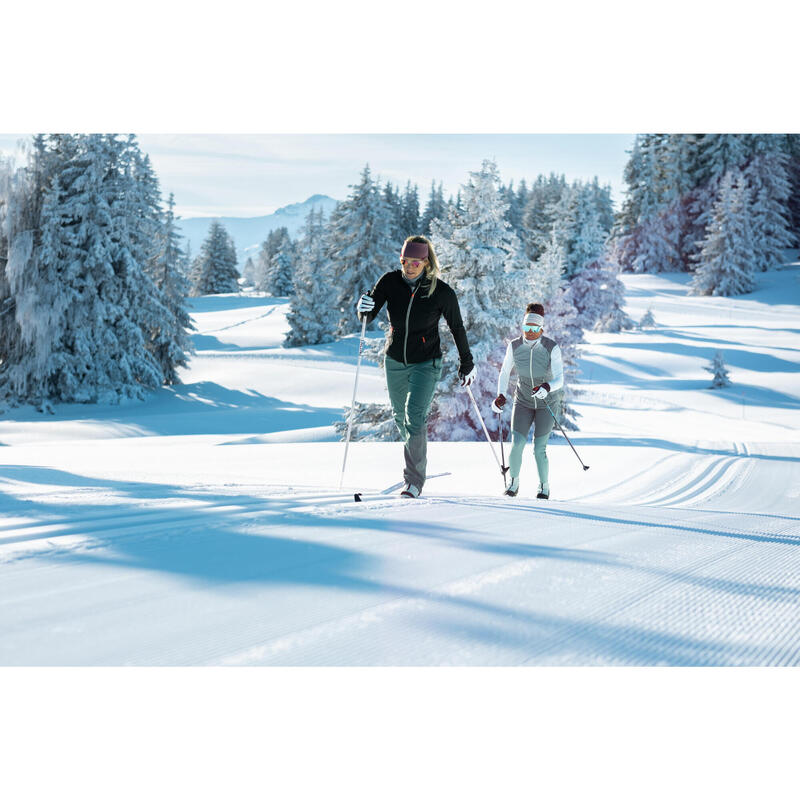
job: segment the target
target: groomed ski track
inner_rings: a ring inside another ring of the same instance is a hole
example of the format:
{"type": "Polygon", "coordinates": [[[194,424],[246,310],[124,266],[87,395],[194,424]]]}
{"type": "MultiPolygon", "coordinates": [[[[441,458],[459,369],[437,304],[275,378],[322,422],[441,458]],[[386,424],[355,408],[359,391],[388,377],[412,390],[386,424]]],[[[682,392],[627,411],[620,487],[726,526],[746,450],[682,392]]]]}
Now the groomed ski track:
{"type": "MultiPolygon", "coordinates": [[[[247,487],[101,482],[80,487],[64,473],[23,466],[5,470],[5,486],[16,516],[0,528],[1,614],[0,660],[5,664],[475,665],[572,664],[772,665],[800,664],[800,518],[786,510],[800,481],[798,448],[773,446],[745,455],[666,454],[650,474],[620,475],[623,485],[603,491],[614,503],[590,497],[568,501],[454,494],[432,479],[425,497],[412,501],[365,490],[362,504],[353,502],[352,491],[329,488],[247,487]],[[756,487],[770,512],[748,510],[739,498],[756,487]],[[63,482],[64,490],[30,492],[37,478],[63,482]],[[41,518],[23,521],[33,496],[41,518]],[[641,493],[644,503],[631,504],[631,493],[641,493]]],[[[439,446],[460,453],[460,463],[470,467],[484,455],[473,443],[439,446]]],[[[367,443],[361,462],[382,463],[397,447],[367,443]]],[[[332,466],[342,447],[329,443],[313,445],[332,466]]],[[[571,455],[565,445],[552,448],[559,469],[568,469],[571,455]]],[[[602,447],[591,447],[587,438],[583,449],[602,460],[602,447]]]]}

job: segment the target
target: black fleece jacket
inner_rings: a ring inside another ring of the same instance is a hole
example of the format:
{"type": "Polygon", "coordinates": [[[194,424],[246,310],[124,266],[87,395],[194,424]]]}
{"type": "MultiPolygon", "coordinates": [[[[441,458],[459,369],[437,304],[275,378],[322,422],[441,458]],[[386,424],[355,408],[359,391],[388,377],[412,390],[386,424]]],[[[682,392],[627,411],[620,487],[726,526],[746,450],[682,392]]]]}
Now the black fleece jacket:
{"type": "Polygon", "coordinates": [[[358,315],[360,321],[366,316],[368,322],[373,321],[386,303],[390,326],[385,352],[392,358],[406,364],[422,362],[442,356],[439,334],[439,320],[443,315],[453,336],[459,355],[459,375],[467,375],[474,367],[455,291],[442,280],[437,279],[436,287],[431,297],[427,297],[430,283],[423,275],[413,289],[403,278],[402,271],[398,269],[386,273],[380,277],[372,290],[368,293],[376,303],[372,311],[358,315]]]}

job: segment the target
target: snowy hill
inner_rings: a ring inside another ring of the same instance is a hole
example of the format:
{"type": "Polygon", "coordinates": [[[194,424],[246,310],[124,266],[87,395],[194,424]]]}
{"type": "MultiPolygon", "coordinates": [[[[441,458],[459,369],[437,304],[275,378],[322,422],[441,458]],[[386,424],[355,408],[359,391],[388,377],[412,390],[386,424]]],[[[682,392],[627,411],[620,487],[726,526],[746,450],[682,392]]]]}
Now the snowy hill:
{"type": "MultiPolygon", "coordinates": [[[[629,314],[637,320],[652,306],[656,328],[619,334],[589,334],[582,360],[581,428],[572,441],[591,470],[584,472],[563,439],[550,444],[552,500],[538,502],[532,452],[526,452],[520,496],[509,500],[486,442],[430,443],[428,484],[420,501],[400,501],[391,491],[401,477],[401,445],[357,442],[351,445],[343,490],[338,489],[344,451],[331,426],[350,399],[358,337],[323,346],[283,349],[287,304],[255,293],[194,299],[197,353],[178,388],[162,390],[148,402],[120,407],[62,406],[46,418],[27,408],[0,415],[0,605],[0,664],[663,664],[667,665],[800,664],[800,325],[800,264],[760,275],[756,292],[735,298],[687,297],[685,275],[625,275],[629,314]],[[732,386],[712,392],[705,367],[718,349],[729,365],[732,386]]],[[[383,377],[366,361],[359,384],[360,401],[386,401],[383,377]]]]}
{"type": "Polygon", "coordinates": [[[296,239],[310,210],[322,208],[326,218],[338,202],[326,195],[315,194],[303,202],[294,203],[278,209],[270,215],[249,218],[231,217],[205,217],[181,219],[179,225],[181,234],[190,242],[192,255],[198,253],[208,232],[209,225],[213,219],[218,219],[232,236],[236,245],[238,257],[241,263],[250,255],[254,255],[270,232],[280,227],[286,227],[291,237],[296,239]]]}

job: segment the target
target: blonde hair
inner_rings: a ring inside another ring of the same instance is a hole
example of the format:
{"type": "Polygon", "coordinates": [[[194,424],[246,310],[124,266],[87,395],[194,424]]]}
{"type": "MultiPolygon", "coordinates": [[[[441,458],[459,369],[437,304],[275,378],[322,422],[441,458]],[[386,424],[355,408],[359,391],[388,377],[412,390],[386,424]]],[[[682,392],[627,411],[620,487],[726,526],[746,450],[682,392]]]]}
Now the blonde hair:
{"type": "Polygon", "coordinates": [[[416,243],[422,243],[428,245],[428,263],[425,269],[426,278],[430,281],[430,285],[427,297],[432,295],[436,287],[437,281],[440,275],[440,269],[439,264],[432,242],[426,237],[422,235],[415,235],[405,238],[404,245],[411,242],[416,243]]]}

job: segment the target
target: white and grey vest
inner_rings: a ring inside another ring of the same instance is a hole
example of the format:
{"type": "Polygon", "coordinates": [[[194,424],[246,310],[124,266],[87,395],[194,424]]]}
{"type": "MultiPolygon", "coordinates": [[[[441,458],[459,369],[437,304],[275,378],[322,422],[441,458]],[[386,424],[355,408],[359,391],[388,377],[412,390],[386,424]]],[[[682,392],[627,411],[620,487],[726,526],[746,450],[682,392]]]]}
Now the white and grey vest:
{"type": "MultiPolygon", "coordinates": [[[[542,335],[539,340],[539,346],[525,346],[522,335],[511,341],[514,363],[518,379],[514,397],[514,401],[526,407],[535,409],[544,408],[545,401],[532,398],[533,388],[544,382],[550,383],[553,378],[551,366],[551,353],[556,344],[554,340],[542,335]]],[[[554,410],[559,408],[563,393],[563,388],[549,394],[546,399],[549,406],[554,410]]]]}

